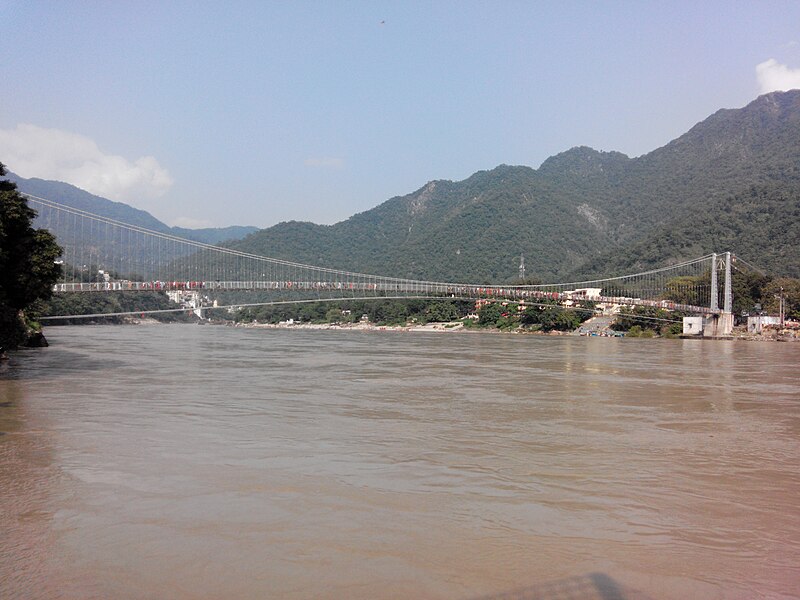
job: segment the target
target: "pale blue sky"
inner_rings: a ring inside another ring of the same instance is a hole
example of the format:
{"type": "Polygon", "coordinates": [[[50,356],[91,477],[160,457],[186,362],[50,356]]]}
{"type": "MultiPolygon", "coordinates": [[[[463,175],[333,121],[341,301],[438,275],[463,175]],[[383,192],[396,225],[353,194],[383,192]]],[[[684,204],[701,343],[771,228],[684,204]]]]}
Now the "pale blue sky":
{"type": "Polygon", "coordinates": [[[21,175],[60,179],[147,210],[168,223],[267,226],[290,219],[332,223],[419,188],[431,179],[459,180],[502,163],[537,166],[549,156],[580,144],[637,156],[664,145],[719,108],[743,107],[765,89],[756,76],[756,66],[769,60],[773,80],[795,82],[800,75],[800,2],[198,2],[41,2],[0,2],[2,75],[0,90],[0,160],[21,175]]]}

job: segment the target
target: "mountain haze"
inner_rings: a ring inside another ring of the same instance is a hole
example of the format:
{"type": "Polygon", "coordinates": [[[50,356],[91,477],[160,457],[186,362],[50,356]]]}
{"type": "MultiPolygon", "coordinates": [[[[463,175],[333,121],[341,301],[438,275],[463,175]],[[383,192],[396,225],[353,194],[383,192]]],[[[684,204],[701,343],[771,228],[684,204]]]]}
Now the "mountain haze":
{"type": "Polygon", "coordinates": [[[25,179],[9,172],[6,178],[16,183],[19,191],[25,193],[61,203],[67,206],[134,225],[200,242],[211,244],[242,238],[259,229],[249,226],[233,226],[222,228],[212,228],[192,229],[169,226],[154,217],[149,213],[120,202],[115,202],[92,194],[70,184],[36,178],[25,179]]]}

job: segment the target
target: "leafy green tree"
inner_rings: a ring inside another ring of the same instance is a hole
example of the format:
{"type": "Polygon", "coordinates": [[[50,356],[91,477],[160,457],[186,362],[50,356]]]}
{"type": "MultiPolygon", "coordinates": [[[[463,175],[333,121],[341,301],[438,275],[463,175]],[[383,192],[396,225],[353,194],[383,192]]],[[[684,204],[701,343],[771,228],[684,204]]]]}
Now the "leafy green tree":
{"type": "Polygon", "coordinates": [[[648,328],[643,328],[639,325],[634,325],[629,329],[627,333],[627,337],[633,337],[652,338],[656,336],[656,332],[652,329],[648,328]]]}
{"type": "Polygon", "coordinates": [[[401,301],[392,300],[381,303],[377,303],[373,310],[363,311],[370,315],[370,320],[381,325],[403,325],[412,320],[413,318],[408,305],[401,301]]]}
{"type": "Polygon", "coordinates": [[[765,310],[773,314],[777,314],[779,310],[779,298],[782,293],[785,304],[785,315],[789,318],[800,319],[800,279],[792,278],[779,278],[773,280],[764,286],[762,294],[762,300],[765,310]]]}
{"type": "MultiPolygon", "coordinates": [[[[55,262],[62,252],[53,235],[43,229],[33,229],[32,224],[36,214],[28,205],[24,197],[18,193],[15,184],[7,180],[0,180],[0,354],[5,349],[14,348],[25,342],[28,330],[25,313],[39,300],[48,299],[52,293],[52,287],[61,275],[61,266],[55,262]]],[[[0,177],[6,174],[4,165],[0,162],[0,177]]]]}
{"type": "Polygon", "coordinates": [[[454,304],[448,301],[444,301],[440,302],[435,302],[430,305],[427,312],[427,320],[430,322],[448,322],[453,321],[459,318],[458,310],[454,304]]]}
{"type": "Polygon", "coordinates": [[[670,324],[666,324],[661,326],[660,331],[661,336],[668,338],[675,338],[681,335],[683,330],[683,326],[682,323],[672,323],[670,324]]]}
{"type": "Polygon", "coordinates": [[[542,331],[546,332],[553,331],[570,331],[575,329],[581,324],[581,319],[574,310],[568,310],[558,307],[548,308],[541,312],[540,321],[542,331]]]}
{"type": "MultiPolygon", "coordinates": [[[[73,292],[56,294],[49,300],[41,303],[40,311],[42,315],[69,315],[118,313],[122,312],[143,313],[158,310],[173,310],[177,306],[167,298],[166,292],[152,291],[147,292],[121,291],[112,294],[101,292],[73,292]]],[[[149,314],[148,317],[163,322],[190,322],[196,319],[190,311],[149,314]]],[[[82,325],[91,324],[92,320],[82,319],[60,320],[58,324],[82,325]]],[[[102,323],[125,323],[129,317],[115,316],[113,317],[102,317],[102,323]]]]}
{"type": "Polygon", "coordinates": [[[341,308],[334,307],[332,308],[328,308],[325,315],[325,323],[339,323],[343,322],[343,316],[341,308]]]}
{"type": "Polygon", "coordinates": [[[553,330],[560,331],[571,331],[579,327],[581,323],[591,317],[594,303],[589,303],[585,310],[566,309],[554,303],[550,306],[528,306],[521,315],[520,320],[521,324],[530,327],[537,327],[542,331],[548,332],[553,330]]]}
{"type": "Polygon", "coordinates": [[[736,316],[741,318],[742,313],[752,313],[755,309],[755,305],[761,303],[765,285],[769,283],[771,278],[769,276],[750,271],[745,271],[733,270],[732,277],[733,311],[736,316]]]}
{"type": "Polygon", "coordinates": [[[481,307],[478,313],[478,324],[483,327],[489,327],[496,326],[503,318],[502,314],[503,312],[501,304],[496,302],[491,302],[481,307]]]}
{"type": "Polygon", "coordinates": [[[540,318],[542,311],[542,307],[538,306],[527,306],[520,316],[520,321],[522,325],[529,326],[534,326],[540,324],[540,318]]]}
{"type": "MultiPolygon", "coordinates": [[[[638,327],[637,331],[651,330],[655,327],[662,327],[666,324],[670,327],[673,325],[668,321],[679,321],[685,314],[678,311],[669,311],[659,308],[643,306],[622,308],[616,318],[611,328],[617,331],[632,331],[634,327],[638,327]]],[[[669,329],[670,332],[677,331],[677,327],[674,329],[669,329]]],[[[678,323],[675,325],[679,326],[682,324],[678,323]]]]}
{"type": "Polygon", "coordinates": [[[683,304],[700,305],[704,303],[705,294],[704,290],[710,289],[711,274],[710,271],[707,275],[695,276],[683,276],[670,279],[666,284],[667,291],[664,295],[664,299],[683,304]]]}

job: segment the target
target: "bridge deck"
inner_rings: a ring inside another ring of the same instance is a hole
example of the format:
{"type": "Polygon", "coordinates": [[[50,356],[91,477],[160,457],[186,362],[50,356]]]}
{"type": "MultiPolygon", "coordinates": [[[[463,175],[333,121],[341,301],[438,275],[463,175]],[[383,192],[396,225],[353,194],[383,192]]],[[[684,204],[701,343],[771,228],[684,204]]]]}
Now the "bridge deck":
{"type": "Polygon", "coordinates": [[[703,314],[713,314],[721,312],[707,307],[678,303],[666,300],[653,300],[623,296],[610,296],[600,295],[589,297],[571,291],[563,292],[536,289],[530,286],[513,286],[495,287],[398,280],[389,282],[337,281],[333,282],[313,281],[120,281],[80,283],[60,283],[55,285],[53,291],[57,293],[76,292],[166,291],[261,291],[318,293],[327,292],[371,292],[375,294],[392,294],[437,295],[466,298],[506,299],[520,301],[556,301],[562,303],[571,303],[583,301],[626,306],[643,306],[703,314]]]}

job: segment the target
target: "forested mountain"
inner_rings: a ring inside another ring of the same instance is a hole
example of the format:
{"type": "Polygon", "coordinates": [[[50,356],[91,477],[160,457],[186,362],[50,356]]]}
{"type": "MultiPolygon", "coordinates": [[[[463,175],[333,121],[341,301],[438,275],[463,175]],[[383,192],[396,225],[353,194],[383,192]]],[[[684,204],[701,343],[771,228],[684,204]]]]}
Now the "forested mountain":
{"type": "Polygon", "coordinates": [[[251,235],[234,245],[238,248],[284,258],[360,271],[444,280],[496,281],[506,279],[516,273],[521,251],[533,258],[539,272],[549,277],[581,265],[585,255],[610,241],[602,223],[593,225],[594,216],[581,208],[581,201],[558,193],[535,170],[525,167],[500,166],[491,171],[479,172],[463,182],[436,181],[407,196],[396,198],[333,226],[323,226],[296,222],[284,223],[251,235]]]}
{"type": "Polygon", "coordinates": [[[779,274],[800,276],[800,90],[765,94],[743,108],[720,110],[671,143],[638,158],[579,146],[548,159],[537,169],[521,166],[502,166],[477,173],[462,182],[432,181],[409,195],[393,198],[377,207],[329,227],[297,222],[282,223],[230,244],[247,251],[314,264],[380,274],[442,280],[507,281],[516,277],[520,254],[524,254],[528,274],[547,280],[575,276],[594,276],[664,264],[668,262],[729,249],[779,274]]]}
{"type": "Polygon", "coordinates": [[[204,243],[213,244],[242,238],[258,229],[254,226],[233,226],[222,228],[189,229],[169,226],[154,217],[149,213],[120,202],[115,202],[92,194],[74,186],[66,183],[35,178],[26,179],[9,172],[6,178],[16,183],[19,191],[61,203],[71,207],[134,225],[204,243]]]}
{"type": "Polygon", "coordinates": [[[309,264],[384,275],[449,281],[506,282],[517,277],[520,255],[524,254],[528,276],[548,281],[592,277],[644,269],[710,253],[731,250],[777,275],[800,276],[800,90],[765,94],[743,108],[718,111],[669,144],[637,158],[580,146],[549,158],[538,168],[502,165],[458,182],[433,180],[411,194],[398,197],[332,226],[287,221],[235,241],[256,228],[231,227],[222,229],[188,230],[168,227],[148,213],[94,196],[67,184],[14,177],[20,190],[133,224],[207,243],[225,243],[240,250],[309,264]]]}

